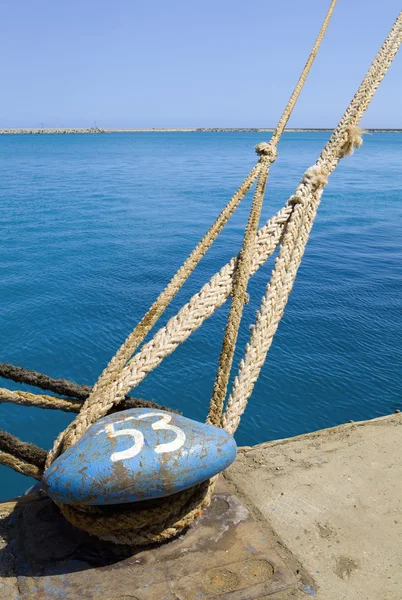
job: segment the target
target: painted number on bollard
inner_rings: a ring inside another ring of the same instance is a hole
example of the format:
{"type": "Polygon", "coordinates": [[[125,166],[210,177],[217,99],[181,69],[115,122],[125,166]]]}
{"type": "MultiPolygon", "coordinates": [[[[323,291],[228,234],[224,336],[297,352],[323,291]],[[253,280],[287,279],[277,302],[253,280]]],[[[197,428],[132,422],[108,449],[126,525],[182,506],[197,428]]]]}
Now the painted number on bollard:
{"type": "Polygon", "coordinates": [[[134,438],[134,444],[126,450],[112,453],[109,459],[113,462],[131,458],[140,453],[144,445],[144,436],[141,431],[132,427],[115,431],[114,426],[118,424],[156,416],[162,417],[157,421],[152,423],[152,427],[155,431],[160,430],[168,430],[176,433],[176,438],[171,442],[159,444],[154,448],[154,452],[158,454],[172,452],[181,448],[185,442],[186,438],[185,433],[179,427],[170,424],[171,416],[163,413],[153,412],[141,414],[136,417],[129,416],[122,420],[107,424],[104,429],[100,430],[97,434],[105,432],[109,438],[114,438],[125,435],[134,438]]]}
{"type": "Polygon", "coordinates": [[[205,423],[201,423],[167,411],[147,407],[130,409],[106,416],[90,427],[83,436],[52,463],[43,476],[43,488],[54,500],[73,505],[77,504],[92,505],[124,504],[169,496],[207,480],[223,470],[236,458],[236,444],[233,438],[224,430],[205,423]]]}

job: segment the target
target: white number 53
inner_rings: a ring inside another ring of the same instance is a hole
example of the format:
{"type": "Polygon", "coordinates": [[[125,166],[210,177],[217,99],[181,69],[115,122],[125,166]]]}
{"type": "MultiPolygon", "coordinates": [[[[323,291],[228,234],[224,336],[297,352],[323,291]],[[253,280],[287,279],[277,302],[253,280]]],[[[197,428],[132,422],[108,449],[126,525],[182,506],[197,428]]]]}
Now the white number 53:
{"type": "Polygon", "coordinates": [[[154,449],[155,453],[160,454],[175,451],[182,447],[186,439],[185,433],[179,427],[170,424],[171,416],[166,414],[154,412],[141,414],[137,417],[130,416],[120,421],[106,425],[104,429],[98,432],[98,434],[105,431],[109,438],[115,438],[121,436],[131,436],[134,440],[134,444],[128,449],[121,451],[112,453],[110,460],[114,462],[134,457],[141,451],[144,445],[144,436],[142,432],[132,427],[118,430],[113,429],[115,425],[129,421],[133,421],[143,419],[150,417],[160,417],[160,419],[154,423],[152,423],[152,427],[155,431],[160,430],[166,430],[173,431],[176,435],[175,439],[170,442],[157,445],[154,449]]]}

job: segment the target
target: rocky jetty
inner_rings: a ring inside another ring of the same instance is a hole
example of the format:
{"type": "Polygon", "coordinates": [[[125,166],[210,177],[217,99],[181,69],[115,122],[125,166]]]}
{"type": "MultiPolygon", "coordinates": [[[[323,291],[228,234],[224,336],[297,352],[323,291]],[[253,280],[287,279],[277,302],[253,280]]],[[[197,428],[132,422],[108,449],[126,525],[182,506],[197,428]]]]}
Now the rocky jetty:
{"type": "Polygon", "coordinates": [[[90,128],[52,128],[30,129],[0,129],[0,134],[96,134],[103,133],[106,131],[97,127],[92,127],[90,128]]]}

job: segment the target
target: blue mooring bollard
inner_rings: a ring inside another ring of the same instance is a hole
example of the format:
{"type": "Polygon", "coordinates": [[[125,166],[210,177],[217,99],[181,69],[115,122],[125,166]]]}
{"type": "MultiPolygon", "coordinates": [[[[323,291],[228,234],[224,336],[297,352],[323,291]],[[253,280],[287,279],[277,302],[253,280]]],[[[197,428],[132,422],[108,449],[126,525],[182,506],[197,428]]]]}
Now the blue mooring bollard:
{"type": "Polygon", "coordinates": [[[69,504],[99,505],[129,503],[167,496],[188,488],[204,481],[228,467],[235,460],[237,448],[234,438],[222,429],[161,410],[142,408],[135,408],[104,417],[91,427],[82,438],[59,457],[43,475],[43,488],[53,500],[69,504]]]}

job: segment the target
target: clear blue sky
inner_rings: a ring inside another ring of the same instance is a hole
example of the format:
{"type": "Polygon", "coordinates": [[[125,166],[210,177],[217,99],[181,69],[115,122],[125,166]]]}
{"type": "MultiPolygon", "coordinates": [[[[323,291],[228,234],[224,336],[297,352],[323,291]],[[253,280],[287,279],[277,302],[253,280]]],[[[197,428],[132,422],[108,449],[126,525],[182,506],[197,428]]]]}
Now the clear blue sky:
{"type": "MultiPolygon", "coordinates": [[[[13,0],[0,0],[0,32],[1,64],[0,127],[74,126],[89,126],[94,122],[103,127],[189,127],[196,126],[269,127],[274,126],[304,63],[330,0],[13,0]]],[[[333,19],[314,67],[290,124],[296,127],[334,127],[401,8],[400,0],[339,0],[333,19]]],[[[366,127],[402,127],[402,55],[398,55],[363,122],[366,127]]]]}

